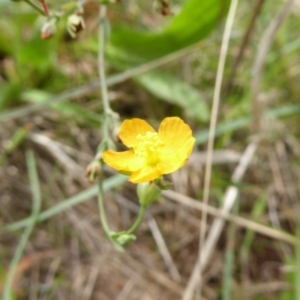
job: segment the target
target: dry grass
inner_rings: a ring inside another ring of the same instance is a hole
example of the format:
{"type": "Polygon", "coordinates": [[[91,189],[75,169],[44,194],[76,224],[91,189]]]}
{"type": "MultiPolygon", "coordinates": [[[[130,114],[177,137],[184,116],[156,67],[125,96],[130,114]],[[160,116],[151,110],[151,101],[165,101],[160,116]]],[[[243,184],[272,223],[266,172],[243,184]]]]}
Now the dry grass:
{"type": "MultiPolygon", "coordinates": [[[[228,265],[233,268],[226,287],[232,290],[231,299],[280,299],[285,291],[294,291],[293,281],[290,275],[295,273],[295,249],[297,225],[299,221],[299,206],[300,150],[298,121],[296,116],[289,119],[261,119],[261,131],[253,137],[250,128],[227,133],[227,137],[220,137],[217,141],[217,149],[212,158],[213,170],[209,202],[209,206],[201,204],[206,155],[201,145],[196,148],[188,164],[184,168],[168,177],[174,184],[173,192],[165,192],[161,201],[153,205],[136,233],[138,239],[126,247],[126,253],[117,252],[105,235],[99,220],[98,204],[95,197],[68,209],[36,225],[17,268],[13,289],[18,298],[31,300],[62,299],[82,300],[95,299],[138,300],[181,299],[197,261],[199,249],[199,225],[203,211],[208,211],[207,237],[214,226],[218,228],[211,245],[200,245],[203,252],[208,251],[203,267],[202,286],[203,299],[220,299],[224,288],[224,274],[228,265]],[[232,177],[247,148],[258,139],[257,147],[244,166],[244,173],[238,178],[232,177]],[[237,192],[230,208],[221,209],[228,188],[233,188],[237,192]],[[234,257],[234,261],[230,266],[227,255],[234,257]],[[283,235],[274,229],[285,231],[283,235]],[[265,225],[259,228],[254,224],[265,225]]],[[[93,158],[101,138],[99,129],[54,110],[44,109],[16,119],[6,120],[1,123],[0,148],[4,149],[11,138],[19,128],[27,126],[31,129],[24,142],[5,158],[0,171],[0,223],[2,227],[27,217],[31,210],[31,193],[25,159],[26,149],[32,149],[36,159],[42,194],[42,210],[45,210],[92,186],[84,176],[86,166],[93,158]]],[[[136,116],[151,120],[154,124],[164,117],[179,111],[178,107],[160,102],[130,81],[115,86],[110,95],[113,107],[123,118],[136,116]]],[[[115,231],[130,227],[138,211],[138,202],[134,185],[128,183],[105,193],[105,202],[109,224],[115,231]]],[[[2,232],[0,236],[0,275],[0,292],[3,287],[4,279],[22,232],[2,232]]],[[[199,62],[208,54],[193,54],[190,59],[182,59],[175,68],[188,72],[180,75],[194,83],[199,73],[199,62]]],[[[97,102],[90,101],[96,94],[75,99],[77,104],[88,107],[95,113],[102,112],[97,102]]],[[[242,67],[237,72],[241,73],[254,57],[254,48],[248,45],[242,67]]],[[[201,71],[209,87],[205,90],[204,95],[209,98],[212,90],[212,76],[204,67],[201,71]]],[[[244,76],[239,74],[232,80],[234,88],[247,88],[248,83],[244,76]]],[[[291,85],[277,87],[276,96],[289,93],[289,89],[299,77],[286,78],[291,85]]],[[[222,123],[231,107],[229,103],[223,102],[220,111],[222,123]]],[[[264,111],[273,94],[271,88],[263,94],[267,100],[260,108],[264,111]]],[[[91,61],[85,67],[91,77],[97,76],[91,61]]],[[[229,60],[239,52],[239,45],[234,43],[234,47],[230,50],[229,60]]],[[[195,133],[201,126],[192,120],[187,120],[193,127],[195,133]]],[[[247,4],[243,4],[238,18],[242,18],[247,4]]],[[[254,34],[254,41],[258,43],[260,35],[258,29],[254,34]]],[[[216,35],[207,41],[208,45],[215,43],[216,35]]],[[[111,170],[106,170],[107,177],[112,176],[111,170]]]]}
{"type": "MultiPolygon", "coordinates": [[[[19,266],[13,290],[23,299],[85,299],[179,299],[184,290],[187,281],[197,258],[200,215],[198,211],[182,203],[172,203],[167,199],[154,205],[149,211],[148,217],[137,232],[137,241],[128,246],[124,255],[116,252],[104,234],[100,225],[96,200],[91,199],[36,226],[19,266]]],[[[34,149],[41,181],[43,200],[43,210],[56,204],[64,199],[89,187],[84,177],[85,162],[93,153],[93,141],[89,138],[90,132],[77,127],[74,123],[66,122],[62,131],[70,128],[79,134],[73,144],[61,141],[72,154],[73,165],[62,164],[52,151],[32,141],[15,151],[6,159],[1,171],[1,224],[8,224],[28,216],[31,205],[31,197],[24,157],[24,146],[34,149]]],[[[299,157],[299,144],[284,131],[273,140],[265,141],[259,146],[257,154],[249,166],[243,181],[246,186],[240,190],[240,204],[242,216],[253,218],[249,214],[253,205],[259,196],[266,193],[268,208],[257,220],[283,229],[289,232],[295,232],[298,206],[298,185],[299,167],[292,162],[299,157]]],[[[235,266],[236,274],[232,283],[235,293],[246,295],[244,299],[252,299],[256,293],[266,298],[287,288],[284,265],[286,260],[292,257],[293,248],[285,242],[257,234],[253,241],[246,260],[237,262],[235,266]]],[[[115,230],[129,227],[134,218],[137,208],[137,199],[132,185],[128,184],[105,195],[106,206],[110,224],[115,230]]],[[[219,241],[212,251],[204,273],[204,293],[207,299],[216,299],[224,262],[224,249],[228,232],[226,225],[219,241]]],[[[174,175],[174,183],[186,177],[187,186],[174,185],[183,193],[195,196],[195,192],[201,188],[201,171],[201,162],[196,165],[189,165],[174,175]]],[[[8,266],[19,238],[18,233],[1,233],[1,254],[5,270],[8,266]]],[[[229,161],[216,166],[222,170],[222,176],[230,176],[237,162],[229,161]]],[[[235,239],[235,254],[239,257],[239,245],[243,244],[245,229],[237,228],[235,239]]],[[[13,124],[5,124],[7,137],[14,130],[13,124]]],[[[47,123],[47,113],[43,113],[44,122],[47,123]]],[[[38,118],[33,118],[31,122],[34,126],[38,118]]],[[[47,136],[46,132],[40,131],[40,134],[47,136]]],[[[210,201],[213,206],[215,196],[210,201]]],[[[212,222],[214,218],[210,217],[208,222],[212,222]]],[[[61,151],[68,156],[61,146],[61,151]]]]}

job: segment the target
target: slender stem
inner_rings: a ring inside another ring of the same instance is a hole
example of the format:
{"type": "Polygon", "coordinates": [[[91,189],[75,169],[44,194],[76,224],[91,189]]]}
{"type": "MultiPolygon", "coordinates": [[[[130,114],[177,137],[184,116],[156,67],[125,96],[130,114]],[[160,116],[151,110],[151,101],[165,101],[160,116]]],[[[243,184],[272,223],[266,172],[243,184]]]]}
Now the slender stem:
{"type": "Polygon", "coordinates": [[[100,215],[100,220],[104,230],[106,234],[114,246],[118,251],[123,252],[124,250],[122,246],[115,241],[113,240],[112,235],[111,237],[112,232],[109,227],[106,216],[105,211],[104,205],[104,201],[103,194],[104,196],[103,183],[104,177],[103,170],[103,166],[101,166],[98,179],[98,203],[100,215]]]}
{"type": "Polygon", "coordinates": [[[146,211],[147,207],[143,206],[141,206],[139,212],[139,213],[136,220],[132,226],[131,227],[131,228],[126,231],[127,234],[131,234],[132,233],[136,230],[142,221],[146,211]]]}
{"type": "Polygon", "coordinates": [[[294,3],[294,0],[288,0],[290,1],[285,1],[279,12],[277,16],[274,17],[264,32],[259,43],[254,63],[253,68],[251,79],[251,86],[250,84],[252,101],[253,111],[253,128],[255,133],[259,133],[261,128],[261,123],[262,117],[264,110],[261,104],[259,97],[263,80],[263,69],[265,65],[267,55],[275,37],[275,35],[280,26],[290,13],[294,3]]]}
{"type": "Polygon", "coordinates": [[[104,53],[105,45],[105,35],[106,13],[106,5],[100,5],[100,10],[99,14],[100,22],[99,27],[98,62],[98,67],[100,86],[102,100],[103,106],[103,113],[104,115],[102,128],[103,136],[103,143],[107,146],[105,147],[113,146],[113,142],[111,136],[110,130],[113,120],[114,114],[110,106],[108,94],[108,84],[106,80],[105,69],[105,57],[104,53]]]}
{"type": "Polygon", "coordinates": [[[108,225],[104,207],[104,201],[103,197],[104,193],[103,188],[103,166],[101,166],[98,179],[98,202],[100,214],[100,217],[103,228],[107,235],[110,236],[110,232],[111,232],[108,225]]]}
{"type": "MultiPolygon", "coordinates": [[[[104,59],[104,49],[105,39],[104,41],[105,36],[104,27],[103,25],[105,20],[106,10],[106,6],[102,5],[100,7],[100,20],[101,20],[99,28],[99,38],[98,61],[98,67],[100,86],[101,93],[104,110],[104,122],[103,127],[104,141],[108,138],[106,129],[107,125],[107,117],[109,109],[108,96],[107,86],[105,74],[104,59]]],[[[101,222],[104,230],[108,237],[111,239],[111,232],[108,225],[106,216],[105,212],[103,194],[104,196],[103,189],[103,164],[101,161],[98,184],[98,202],[101,222]]]]}
{"type": "Polygon", "coordinates": [[[47,17],[48,16],[49,18],[49,11],[48,6],[45,0],[40,0],[43,7],[44,11],[47,17]]]}
{"type": "MultiPolygon", "coordinates": [[[[231,2],[223,36],[219,59],[213,99],[212,109],[209,130],[209,136],[207,150],[207,156],[205,169],[204,182],[203,203],[208,206],[211,179],[212,165],[212,157],[214,145],[214,141],[219,108],[222,83],[225,63],[230,36],[237,6],[239,0],[231,0],[231,2]]],[[[201,265],[201,259],[202,249],[204,245],[207,226],[207,212],[204,212],[201,219],[200,228],[199,248],[198,259],[183,295],[182,300],[196,299],[193,296],[196,288],[198,287],[199,295],[200,300],[202,296],[203,282],[203,277],[201,265]]]]}
{"type": "MultiPolygon", "coordinates": [[[[105,74],[104,55],[105,35],[106,5],[100,5],[100,13],[99,38],[98,61],[98,66],[99,78],[101,90],[102,101],[104,110],[104,114],[103,133],[103,142],[107,144],[110,138],[109,133],[109,126],[111,110],[109,105],[108,92],[106,78],[105,74]]],[[[104,178],[103,169],[103,162],[99,162],[101,163],[98,180],[98,202],[100,214],[100,219],[104,230],[106,234],[109,238],[116,249],[120,251],[124,251],[123,247],[115,241],[113,240],[112,235],[111,237],[112,232],[109,227],[106,216],[105,212],[103,194],[103,182],[104,178]]],[[[99,155],[97,152],[96,157],[99,155]]]]}
{"type": "Polygon", "coordinates": [[[36,10],[43,15],[46,16],[46,12],[36,4],[30,0],[24,0],[24,2],[25,2],[36,10]]]}
{"type": "Polygon", "coordinates": [[[105,33],[106,11],[106,6],[101,4],[100,9],[100,13],[99,40],[98,62],[98,68],[100,83],[102,100],[104,109],[104,114],[108,116],[111,112],[110,104],[109,102],[107,85],[105,73],[105,64],[104,55],[105,37],[105,33]]]}
{"type": "Polygon", "coordinates": [[[229,77],[228,75],[228,80],[225,85],[223,97],[223,99],[226,99],[228,95],[231,91],[236,74],[236,70],[237,71],[239,66],[242,61],[247,48],[247,46],[250,40],[250,38],[254,31],[253,29],[262,9],[263,5],[266,0],[257,0],[257,1],[253,9],[253,11],[252,16],[243,38],[237,55],[233,63],[231,69],[229,77]]]}
{"type": "Polygon", "coordinates": [[[34,157],[32,152],[27,152],[26,155],[27,164],[32,192],[32,211],[29,222],[23,233],[14,255],[11,263],[5,283],[3,294],[3,299],[8,300],[12,299],[11,291],[16,270],[25,248],[28,240],[33,230],[39,214],[41,203],[40,186],[34,157]]]}

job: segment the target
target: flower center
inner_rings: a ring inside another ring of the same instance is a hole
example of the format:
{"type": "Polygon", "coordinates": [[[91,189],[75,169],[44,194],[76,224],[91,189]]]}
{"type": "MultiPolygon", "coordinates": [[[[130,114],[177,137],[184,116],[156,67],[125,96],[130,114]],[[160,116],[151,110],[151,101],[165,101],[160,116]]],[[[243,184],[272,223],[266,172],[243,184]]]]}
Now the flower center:
{"type": "Polygon", "coordinates": [[[134,151],[136,155],[140,157],[145,158],[148,165],[154,165],[158,163],[159,159],[159,148],[164,144],[160,139],[157,132],[148,132],[144,135],[138,134],[137,138],[139,142],[138,146],[134,148],[134,151]]]}

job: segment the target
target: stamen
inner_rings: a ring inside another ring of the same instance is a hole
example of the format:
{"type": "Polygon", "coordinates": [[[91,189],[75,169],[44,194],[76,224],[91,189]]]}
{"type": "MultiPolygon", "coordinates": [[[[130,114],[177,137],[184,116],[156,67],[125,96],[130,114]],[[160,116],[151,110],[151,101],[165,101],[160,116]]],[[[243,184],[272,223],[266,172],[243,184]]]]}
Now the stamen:
{"type": "Polygon", "coordinates": [[[148,132],[144,135],[138,134],[137,138],[140,142],[137,147],[134,148],[134,151],[137,156],[142,157],[146,159],[148,164],[151,165],[156,165],[159,160],[158,150],[164,144],[160,139],[157,132],[148,132]]]}

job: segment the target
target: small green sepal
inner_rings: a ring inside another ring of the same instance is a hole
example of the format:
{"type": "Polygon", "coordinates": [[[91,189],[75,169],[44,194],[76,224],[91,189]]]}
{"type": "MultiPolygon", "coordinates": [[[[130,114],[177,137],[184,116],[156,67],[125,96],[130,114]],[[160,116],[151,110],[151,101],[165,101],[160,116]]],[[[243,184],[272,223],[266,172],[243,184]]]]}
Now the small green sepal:
{"type": "Polygon", "coordinates": [[[137,185],[137,196],[138,194],[139,201],[142,206],[147,207],[149,206],[158,199],[161,193],[161,189],[153,182],[147,182],[145,183],[141,183],[137,185]]]}

